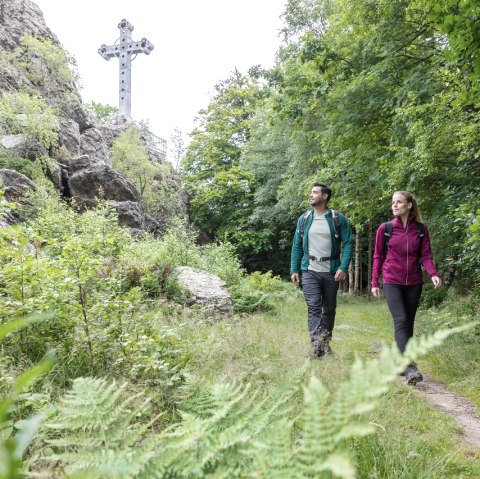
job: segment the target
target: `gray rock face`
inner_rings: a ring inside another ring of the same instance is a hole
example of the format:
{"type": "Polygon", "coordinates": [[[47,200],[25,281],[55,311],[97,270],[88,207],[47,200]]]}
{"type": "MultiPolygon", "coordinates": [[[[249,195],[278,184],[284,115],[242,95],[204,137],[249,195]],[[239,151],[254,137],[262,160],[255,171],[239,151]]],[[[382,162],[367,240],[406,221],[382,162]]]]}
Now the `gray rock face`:
{"type": "Polygon", "coordinates": [[[42,12],[36,4],[29,0],[2,0],[0,4],[0,48],[9,51],[13,51],[20,42],[22,36],[26,33],[33,35],[50,38],[57,46],[59,42],[57,38],[46,25],[43,16],[42,12]]]}
{"type": "Polygon", "coordinates": [[[32,190],[36,190],[36,185],[29,178],[22,174],[14,170],[6,169],[0,169],[0,181],[3,185],[4,190],[5,194],[5,198],[9,201],[16,201],[20,199],[27,193],[32,190]]]}
{"type": "Polygon", "coordinates": [[[68,165],[68,183],[71,197],[82,203],[89,200],[94,201],[97,197],[102,197],[106,200],[140,202],[140,195],[135,186],[104,162],[90,159],[86,154],[81,156],[71,159],[68,165]]]}
{"type": "Polygon", "coordinates": [[[183,266],[175,269],[178,273],[177,280],[181,287],[185,289],[189,294],[188,305],[199,305],[215,316],[229,316],[232,312],[232,301],[225,284],[219,277],[193,267],[183,266]]]}
{"type": "Polygon", "coordinates": [[[87,155],[94,160],[104,162],[108,161],[109,150],[108,145],[100,129],[98,128],[89,128],[81,135],[80,140],[80,150],[82,155],[87,155]]]}
{"type": "Polygon", "coordinates": [[[16,156],[33,160],[48,155],[47,151],[39,142],[32,138],[28,138],[23,135],[6,135],[1,137],[0,138],[0,145],[7,149],[12,151],[16,156]]]}
{"type": "Polygon", "coordinates": [[[58,131],[59,141],[59,145],[65,148],[70,155],[75,156],[80,156],[80,128],[78,123],[73,120],[69,119],[61,119],[58,131]]]}

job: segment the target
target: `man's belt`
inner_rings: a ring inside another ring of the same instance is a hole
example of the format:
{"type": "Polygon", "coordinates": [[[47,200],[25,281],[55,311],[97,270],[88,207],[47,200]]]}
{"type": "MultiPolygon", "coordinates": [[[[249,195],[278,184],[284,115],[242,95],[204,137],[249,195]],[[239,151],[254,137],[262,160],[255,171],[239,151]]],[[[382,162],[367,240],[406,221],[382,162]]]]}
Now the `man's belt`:
{"type": "Polygon", "coordinates": [[[305,254],[304,257],[316,262],[320,262],[332,260],[336,260],[340,259],[340,256],[339,255],[327,257],[319,257],[305,254]]]}

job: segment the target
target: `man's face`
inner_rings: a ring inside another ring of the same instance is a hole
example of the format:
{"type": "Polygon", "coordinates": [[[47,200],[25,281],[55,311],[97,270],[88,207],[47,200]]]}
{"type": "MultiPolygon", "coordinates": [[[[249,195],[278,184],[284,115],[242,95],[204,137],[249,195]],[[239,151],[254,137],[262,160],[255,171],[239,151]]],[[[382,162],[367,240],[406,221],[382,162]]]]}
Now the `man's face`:
{"type": "Polygon", "coordinates": [[[317,187],[313,187],[310,193],[309,198],[310,205],[314,207],[326,203],[326,198],[327,200],[328,194],[326,193],[322,193],[321,188],[316,186],[317,187]]]}

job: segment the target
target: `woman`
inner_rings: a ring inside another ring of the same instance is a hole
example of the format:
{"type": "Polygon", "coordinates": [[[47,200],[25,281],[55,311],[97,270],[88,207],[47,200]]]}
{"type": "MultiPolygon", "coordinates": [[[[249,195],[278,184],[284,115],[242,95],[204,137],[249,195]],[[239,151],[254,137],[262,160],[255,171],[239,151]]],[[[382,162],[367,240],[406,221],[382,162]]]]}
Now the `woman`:
{"type": "MultiPolygon", "coordinates": [[[[426,227],[421,223],[422,219],[420,211],[416,201],[412,194],[406,191],[398,191],[393,194],[392,200],[393,222],[381,224],[377,231],[372,276],[372,294],[376,297],[380,297],[379,280],[380,273],[383,278],[383,292],[393,318],[396,343],[400,351],[404,352],[407,342],[413,335],[415,317],[421,295],[423,284],[422,265],[430,276],[435,288],[440,288],[441,282],[434,265],[429,236],[426,227]]],[[[404,373],[408,384],[415,384],[424,379],[415,364],[411,364],[404,373]]]]}

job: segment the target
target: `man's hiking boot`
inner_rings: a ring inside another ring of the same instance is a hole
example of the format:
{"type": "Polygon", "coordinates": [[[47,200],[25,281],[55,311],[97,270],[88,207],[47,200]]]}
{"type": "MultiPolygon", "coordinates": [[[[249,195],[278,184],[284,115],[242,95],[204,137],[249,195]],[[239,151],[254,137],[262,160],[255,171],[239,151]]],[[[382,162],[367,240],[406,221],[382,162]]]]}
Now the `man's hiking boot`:
{"type": "Polygon", "coordinates": [[[407,368],[405,372],[405,377],[407,384],[411,385],[415,385],[419,382],[423,380],[423,376],[422,375],[418,370],[415,364],[410,364],[407,368]]]}
{"type": "Polygon", "coordinates": [[[329,355],[333,354],[330,346],[331,334],[327,331],[321,331],[315,335],[315,338],[312,344],[312,349],[313,355],[317,357],[321,357],[325,355],[329,355]]]}

